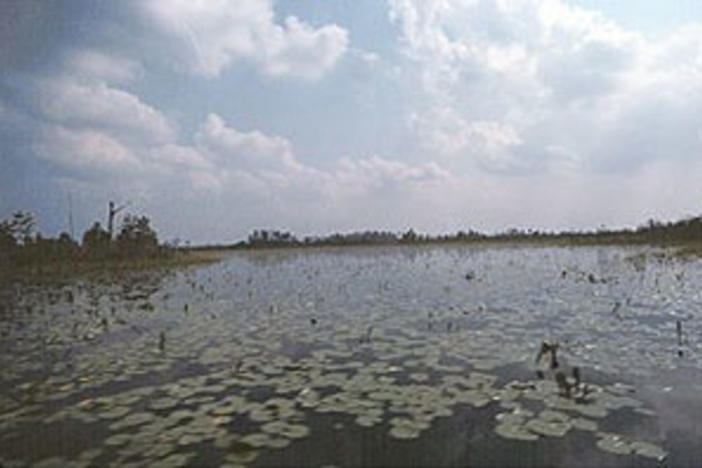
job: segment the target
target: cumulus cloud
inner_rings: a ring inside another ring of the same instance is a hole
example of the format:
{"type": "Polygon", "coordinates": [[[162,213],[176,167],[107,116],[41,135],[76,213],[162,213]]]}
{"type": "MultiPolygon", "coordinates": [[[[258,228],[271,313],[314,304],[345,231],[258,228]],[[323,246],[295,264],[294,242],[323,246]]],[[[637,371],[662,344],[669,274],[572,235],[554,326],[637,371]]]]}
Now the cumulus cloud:
{"type": "Polygon", "coordinates": [[[82,49],[71,53],[66,62],[66,67],[73,75],[102,80],[108,83],[127,83],[132,81],[143,72],[141,65],[136,61],[126,57],[109,54],[96,50],[86,49],[82,49]]]}
{"type": "Polygon", "coordinates": [[[595,13],[558,0],[505,2],[497,0],[390,0],[390,18],[400,27],[402,48],[410,64],[405,78],[414,76],[428,103],[409,118],[419,143],[441,155],[457,157],[487,171],[529,172],[539,170],[562,170],[567,167],[594,171],[637,170],[650,162],[670,158],[685,160],[696,157],[701,148],[695,115],[702,101],[702,69],[699,28],[684,28],[670,34],[664,41],[655,42],[595,13]]]}
{"type": "Polygon", "coordinates": [[[194,147],[175,143],[167,143],[149,148],[145,154],[146,158],[159,164],[165,165],[188,170],[189,169],[195,170],[203,173],[208,171],[212,172],[216,171],[216,164],[201,151],[194,147]]]}
{"type": "Polygon", "coordinates": [[[93,177],[97,174],[109,174],[114,172],[117,178],[122,174],[139,170],[141,166],[141,161],[130,148],[118,140],[103,132],[89,129],[69,129],[59,125],[55,126],[48,126],[39,132],[39,138],[34,148],[39,156],[66,169],[72,170],[81,177],[93,177]]]}
{"type": "MultiPolygon", "coordinates": [[[[0,76],[0,131],[10,169],[1,181],[0,196],[6,196],[15,174],[32,174],[80,187],[82,199],[138,198],[160,227],[201,240],[226,240],[257,227],[286,227],[305,234],[345,229],[412,227],[433,232],[468,228],[499,229],[511,226],[559,228],[633,224],[649,217],[666,218],[688,215],[702,195],[698,181],[702,140],[698,115],[702,102],[702,27],[682,27],[655,41],[599,15],[561,0],[388,0],[393,28],[361,41],[351,44],[347,30],[327,20],[317,23],[274,11],[274,0],[147,1],[105,8],[87,42],[79,33],[53,48],[42,42],[49,64],[31,54],[12,52],[2,63],[25,67],[0,76]],[[225,73],[239,65],[258,73],[225,73]],[[334,80],[312,83],[334,71],[334,80]],[[301,84],[269,77],[297,78],[301,84]]],[[[46,21],[62,21],[67,16],[43,15],[46,21]]],[[[356,36],[357,28],[356,18],[347,23],[356,36]]]]}
{"type": "Polygon", "coordinates": [[[449,106],[431,108],[423,113],[413,114],[410,118],[413,129],[419,136],[424,147],[433,152],[456,157],[469,157],[479,166],[493,171],[508,170],[515,167],[524,162],[514,158],[515,149],[522,145],[522,139],[518,132],[512,125],[498,121],[478,120],[468,121],[459,113],[449,106]]]}
{"type": "Polygon", "coordinates": [[[315,28],[293,16],[288,16],[281,25],[276,20],[270,0],[218,0],[206,2],[152,0],[145,4],[148,13],[162,31],[180,39],[178,46],[180,57],[192,71],[207,76],[215,77],[237,60],[246,60],[258,66],[264,73],[274,76],[290,76],[305,79],[316,80],[332,68],[348,47],[348,32],[334,23],[315,28]]]}
{"type": "Polygon", "coordinates": [[[171,141],[175,130],[162,113],[145,103],[136,95],[120,89],[112,87],[101,81],[84,83],[71,76],[45,80],[41,86],[41,106],[45,117],[66,126],[97,128],[117,134],[126,139],[134,139],[149,143],[171,141]]]}
{"type": "Polygon", "coordinates": [[[195,143],[202,149],[209,152],[220,161],[222,165],[249,170],[269,170],[278,171],[293,170],[300,167],[292,153],[290,141],[277,136],[269,136],[259,131],[241,132],[227,125],[223,119],[217,114],[209,114],[195,136],[195,143]]]}
{"type": "Polygon", "coordinates": [[[383,158],[376,155],[369,158],[359,158],[355,159],[347,158],[341,159],[333,175],[337,185],[348,187],[355,191],[373,192],[377,190],[384,191],[400,188],[412,190],[412,185],[421,185],[435,183],[451,176],[434,162],[415,165],[411,165],[401,161],[383,158]]]}
{"type": "Polygon", "coordinates": [[[269,135],[259,131],[242,132],[229,125],[218,114],[209,114],[194,136],[195,148],[202,154],[206,154],[209,160],[216,161],[216,173],[224,183],[233,178],[244,181],[245,185],[271,198],[284,197],[287,202],[314,201],[325,204],[324,200],[340,200],[360,194],[371,195],[392,190],[410,190],[449,178],[449,174],[434,162],[412,165],[401,161],[374,156],[370,157],[343,158],[330,170],[325,171],[301,162],[296,156],[291,142],[279,136],[269,135]]]}
{"type": "MultiPolygon", "coordinates": [[[[102,84],[91,87],[61,81],[57,95],[76,104],[76,108],[54,105],[40,107],[44,118],[34,146],[35,154],[84,183],[96,180],[95,191],[104,190],[103,178],[110,177],[112,190],[121,191],[126,187],[146,194],[145,199],[163,197],[165,193],[185,204],[201,204],[203,211],[213,196],[222,204],[234,207],[256,220],[253,210],[266,219],[315,219],[319,222],[360,227],[358,220],[378,215],[387,220],[409,220],[413,208],[397,210],[408,201],[415,200],[415,207],[422,203],[433,204],[437,197],[423,201],[423,193],[440,190],[441,184],[451,180],[451,175],[434,162],[413,164],[380,156],[343,158],[326,171],[298,160],[292,141],[258,130],[245,131],[238,129],[215,112],[207,115],[192,135],[176,135],[174,131],[162,132],[162,138],[147,138],[154,130],[143,135],[144,129],[131,127],[118,117],[120,109],[129,108],[129,115],[146,107],[137,96],[102,84]],[[83,110],[79,104],[93,106],[93,110],[83,110]],[[63,91],[77,89],[72,93],[63,91]]],[[[157,109],[149,108],[148,116],[163,124],[155,127],[174,128],[157,109]]],[[[154,126],[145,121],[144,127],[154,126]]]]}

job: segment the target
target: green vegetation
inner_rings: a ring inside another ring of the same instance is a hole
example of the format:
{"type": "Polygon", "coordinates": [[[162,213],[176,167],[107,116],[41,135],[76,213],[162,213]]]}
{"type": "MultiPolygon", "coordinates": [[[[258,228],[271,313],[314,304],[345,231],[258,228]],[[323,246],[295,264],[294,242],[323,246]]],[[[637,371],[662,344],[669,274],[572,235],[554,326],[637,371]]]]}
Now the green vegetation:
{"type": "Polygon", "coordinates": [[[123,218],[120,230],[113,240],[110,232],[102,227],[100,222],[96,222],[84,233],[80,244],[64,231],[56,238],[45,237],[40,233],[35,231],[36,221],[31,213],[18,211],[9,219],[0,221],[0,281],[10,277],[18,277],[35,279],[91,272],[97,270],[133,269],[147,268],[214,261],[222,256],[216,252],[196,252],[173,245],[159,243],[157,232],[152,228],[150,220],[147,216],[137,216],[128,214],[123,218]]]}
{"type": "Polygon", "coordinates": [[[238,248],[264,248],[287,247],[324,246],[391,245],[423,244],[480,243],[520,243],[558,245],[634,245],[679,246],[681,253],[702,253],[702,217],[695,217],[675,222],[664,223],[652,220],[646,224],[635,229],[608,230],[603,228],[596,231],[571,231],[553,232],[533,230],[523,230],[512,228],[502,232],[490,235],[473,230],[459,231],[454,234],[438,235],[434,236],[416,233],[412,228],[402,233],[386,231],[366,231],[343,234],[337,233],[322,237],[306,237],[300,240],[293,233],[275,230],[255,230],[246,241],[232,246],[238,248]]]}
{"type": "MultiPolygon", "coordinates": [[[[36,224],[32,214],[19,210],[9,219],[0,221],[0,279],[9,275],[59,273],[92,270],[97,266],[101,268],[139,268],[171,264],[208,262],[220,258],[224,249],[243,249],[331,246],[450,244],[496,244],[593,245],[637,245],[676,246],[678,255],[702,255],[702,217],[694,217],[675,222],[664,223],[653,220],[635,229],[549,232],[545,231],[512,229],[489,235],[473,230],[461,231],[451,234],[433,236],[416,232],[412,229],[399,233],[388,231],[367,231],[347,233],[336,233],[326,236],[297,238],[292,232],[276,230],[254,230],[246,240],[230,246],[206,246],[194,248],[159,243],[158,236],[147,216],[125,215],[119,231],[115,237],[97,221],[83,234],[80,244],[64,231],[56,238],[45,237],[35,231],[36,224]]],[[[111,207],[110,225],[116,210],[111,207]]]]}

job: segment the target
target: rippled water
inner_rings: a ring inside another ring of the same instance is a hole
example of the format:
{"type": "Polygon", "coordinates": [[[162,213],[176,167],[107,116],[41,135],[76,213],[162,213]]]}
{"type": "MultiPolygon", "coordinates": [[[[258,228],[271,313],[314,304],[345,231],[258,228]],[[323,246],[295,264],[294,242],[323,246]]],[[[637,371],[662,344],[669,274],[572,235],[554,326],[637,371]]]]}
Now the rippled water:
{"type": "Polygon", "coordinates": [[[700,338],[702,261],[665,261],[649,250],[614,248],[468,248],[396,247],[239,253],[208,267],[84,279],[55,286],[10,285],[3,290],[0,308],[0,466],[78,466],[363,465],[572,466],[695,466],[702,457],[697,443],[702,435],[702,342],[700,338]],[[533,361],[543,340],[560,343],[557,369],[541,368],[533,361]],[[573,366],[579,368],[582,380],[569,397],[556,385],[555,372],[571,378],[573,366]],[[681,323],[681,344],[675,328],[681,323]]]}

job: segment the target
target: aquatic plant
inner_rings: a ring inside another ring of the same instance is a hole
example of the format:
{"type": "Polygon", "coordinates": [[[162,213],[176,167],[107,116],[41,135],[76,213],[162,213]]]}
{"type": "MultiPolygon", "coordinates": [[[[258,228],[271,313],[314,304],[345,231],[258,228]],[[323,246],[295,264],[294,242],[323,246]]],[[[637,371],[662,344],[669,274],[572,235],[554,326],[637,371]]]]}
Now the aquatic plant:
{"type": "Polygon", "coordinates": [[[541,359],[545,356],[551,357],[549,362],[551,369],[556,369],[559,365],[557,358],[557,352],[560,345],[558,342],[554,342],[542,341],[540,348],[535,360],[537,364],[541,362],[541,359]]]}
{"type": "MultiPolygon", "coordinates": [[[[635,387],[611,383],[636,371],[655,373],[663,366],[679,364],[670,351],[671,321],[637,322],[638,301],[660,304],[644,290],[632,303],[626,325],[610,318],[611,297],[623,297],[613,284],[610,297],[594,296],[588,284],[561,284],[556,276],[551,283],[536,274],[506,291],[503,278],[515,274],[512,264],[498,272],[500,257],[488,251],[481,262],[492,265],[491,279],[461,288],[461,256],[441,251],[426,254],[430,268],[418,271],[411,259],[394,260],[388,265],[351,256],[299,257],[289,263],[253,263],[245,256],[232,258],[226,266],[212,266],[167,277],[155,288],[142,285],[147,279],[129,274],[75,291],[71,305],[61,288],[49,304],[46,289],[21,287],[9,308],[25,328],[9,328],[8,353],[0,357],[0,382],[13,397],[0,400],[0,439],[16,448],[27,440],[38,423],[92,434],[101,452],[64,453],[57,445],[45,458],[61,455],[63,464],[86,459],[94,465],[162,462],[182,453],[205,453],[209,464],[267,462],[273,454],[313,447],[323,432],[337,431],[406,447],[424,443],[451,421],[477,421],[498,411],[498,416],[473,429],[485,438],[496,437],[539,447],[543,438],[574,437],[608,453],[626,448],[626,457],[665,457],[663,442],[654,436],[633,437],[624,427],[616,445],[607,434],[597,432],[626,415],[639,429],[655,421],[655,412],[645,405],[635,387]],[[549,379],[532,379],[528,373],[537,351],[549,379]],[[392,269],[402,270],[391,286],[379,291],[377,278],[392,269]],[[336,294],[338,277],[356,276],[347,293],[336,294]],[[452,333],[427,333],[425,325],[429,314],[440,332],[450,321],[452,333]],[[544,322],[552,324],[552,336],[571,338],[542,343],[544,322]],[[310,313],[326,318],[322,326],[309,326],[310,313]],[[75,344],[74,329],[77,335],[94,334],[92,341],[75,344]],[[459,314],[456,303],[471,311],[483,304],[482,313],[459,314]],[[46,338],[43,344],[21,339],[34,333],[46,338]],[[266,310],[271,303],[279,305],[273,317],[266,310]],[[183,315],[185,300],[196,313],[183,315]],[[156,306],[151,311],[139,306],[147,300],[156,306]],[[44,330],[45,318],[51,316],[52,324],[44,330]],[[559,366],[552,367],[556,348],[559,366]],[[48,373],[40,377],[44,362],[48,373]]],[[[636,458],[626,458],[624,463],[636,464],[636,458]]],[[[186,458],[195,464],[203,458],[186,458]]],[[[481,257],[471,259],[480,266],[481,257]]]]}

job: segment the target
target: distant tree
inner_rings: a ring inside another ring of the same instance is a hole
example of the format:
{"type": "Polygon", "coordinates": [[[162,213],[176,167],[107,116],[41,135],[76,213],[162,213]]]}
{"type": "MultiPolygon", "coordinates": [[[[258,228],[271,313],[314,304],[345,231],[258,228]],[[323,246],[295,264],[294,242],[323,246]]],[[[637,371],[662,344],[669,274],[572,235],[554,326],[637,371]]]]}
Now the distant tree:
{"type": "Polygon", "coordinates": [[[287,231],[273,230],[254,230],[248,237],[248,245],[255,247],[278,247],[295,245],[299,244],[298,239],[291,233],[287,231]]]}
{"type": "Polygon", "coordinates": [[[3,220],[0,224],[0,260],[4,263],[9,263],[10,258],[16,253],[17,247],[17,242],[15,238],[9,221],[3,220]]]}
{"type": "Polygon", "coordinates": [[[92,227],[83,234],[82,241],[83,247],[88,255],[92,257],[106,256],[109,252],[110,245],[111,243],[109,233],[103,228],[99,222],[95,222],[92,227]]]}
{"type": "Polygon", "coordinates": [[[263,237],[260,230],[255,230],[249,235],[248,240],[248,244],[252,246],[260,245],[263,241],[263,237]]]}
{"type": "Polygon", "coordinates": [[[15,236],[14,236],[12,227],[10,222],[4,219],[0,224],[0,250],[9,250],[15,247],[17,243],[15,236]]]}
{"type": "Polygon", "coordinates": [[[132,257],[135,256],[150,256],[156,254],[158,250],[158,240],[156,231],[151,227],[149,218],[145,216],[126,215],[123,220],[121,228],[116,240],[118,249],[120,254],[132,257]]]}
{"type": "Polygon", "coordinates": [[[411,228],[406,231],[406,232],[402,234],[401,241],[401,242],[406,243],[412,243],[416,242],[418,237],[415,231],[411,228]]]}
{"type": "Polygon", "coordinates": [[[9,235],[13,237],[16,244],[30,243],[35,226],[34,216],[28,212],[19,211],[15,212],[10,220],[4,220],[0,225],[0,231],[4,237],[5,236],[9,235]]]}
{"type": "Polygon", "coordinates": [[[61,232],[58,238],[58,242],[63,245],[75,245],[75,241],[72,238],[68,233],[64,231],[65,232],[61,232]]]}
{"type": "Polygon", "coordinates": [[[0,261],[7,264],[13,264],[22,263],[26,260],[27,254],[25,247],[32,243],[32,235],[35,225],[34,217],[28,212],[16,211],[10,219],[0,222],[0,261]]]}

